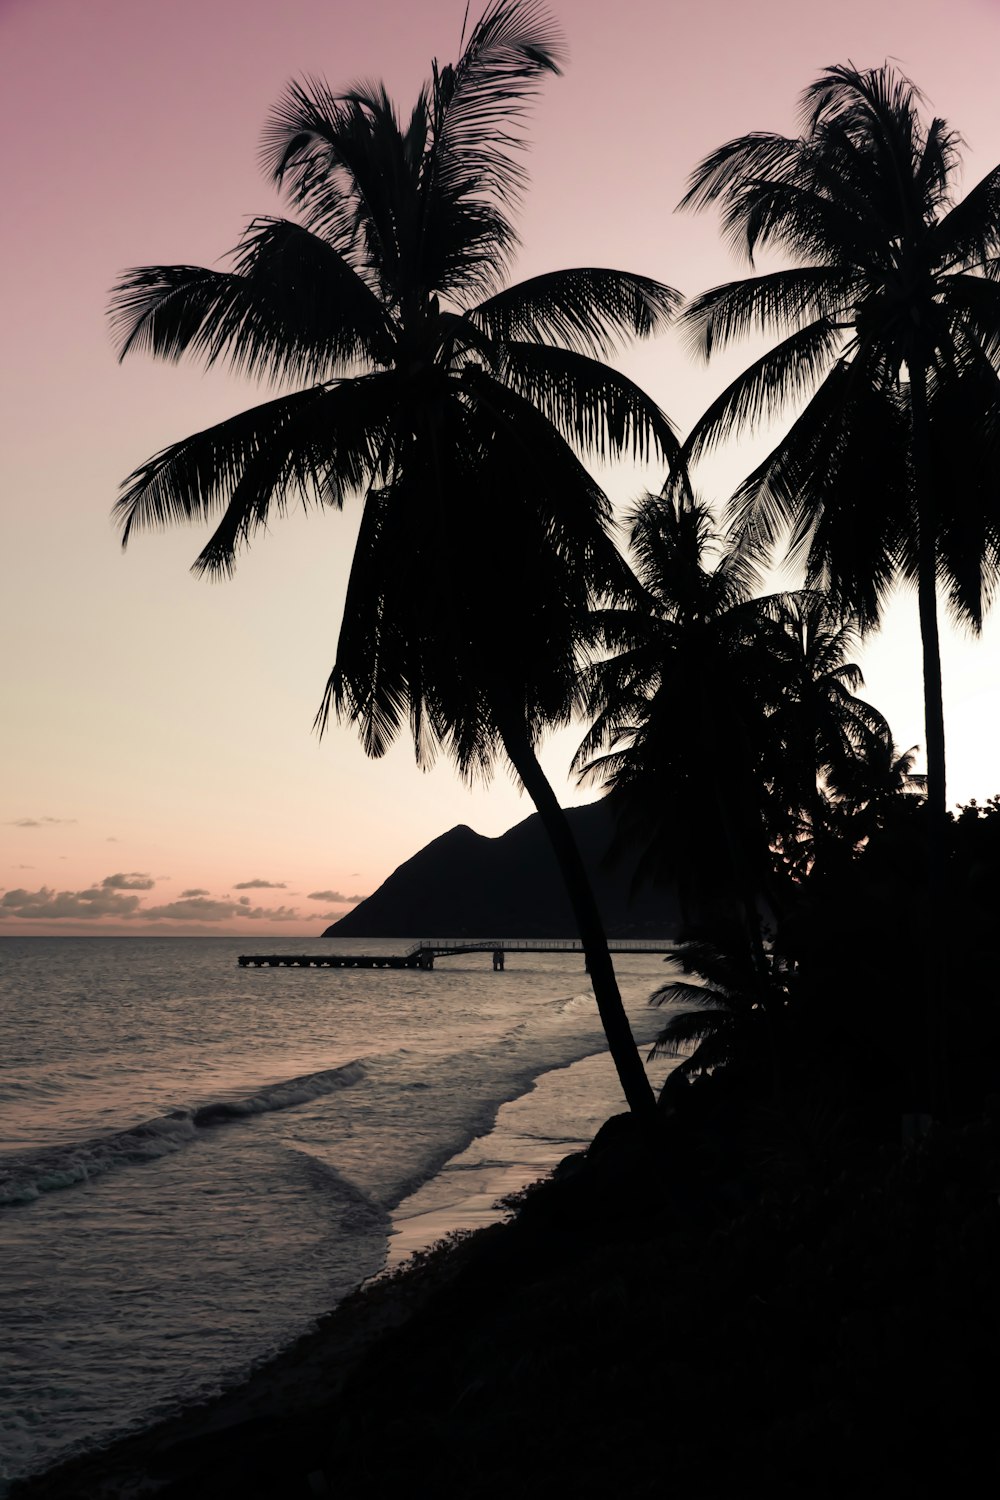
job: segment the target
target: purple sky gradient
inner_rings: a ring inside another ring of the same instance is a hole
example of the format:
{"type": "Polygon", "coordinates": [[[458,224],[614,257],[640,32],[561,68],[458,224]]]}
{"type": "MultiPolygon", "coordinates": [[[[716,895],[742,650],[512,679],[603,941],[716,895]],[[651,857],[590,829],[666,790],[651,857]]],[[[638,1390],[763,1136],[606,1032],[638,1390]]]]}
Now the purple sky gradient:
{"type": "MultiPolygon", "coordinates": [[[[494,835],[533,810],[501,772],[490,788],[465,789],[445,763],[421,776],[405,742],[381,763],[369,763],[347,730],[318,743],[309,728],[333,654],[358,505],[338,516],[289,517],[245,557],[232,583],[211,585],[187,573],[201,542],[195,529],[139,538],[123,557],[108,518],[120,480],[159,447],[260,398],[254,387],[192,365],[115,364],[103,317],[109,288],[122,268],[142,263],[217,263],[252,215],[280,210],[256,163],[265,114],[291,76],[320,72],[336,87],[377,75],[408,105],[436,53],[443,61],[458,54],[463,0],[285,0],[173,0],[0,0],[0,98],[5,259],[2,293],[3,702],[3,772],[0,796],[0,933],[112,931],[309,934],[430,839],[461,820],[494,835]],[[121,875],[154,882],[142,889],[113,883],[121,875]]],[[[532,120],[532,185],[523,216],[519,275],[570,264],[610,264],[655,275],[690,294],[739,273],[709,217],[674,214],[688,171],[707,150],[748,129],[793,129],[797,94],[826,63],[897,60],[966,139],[966,187],[1000,160],[995,78],[1000,57],[1000,7],[988,0],[936,4],[881,0],[648,3],[644,0],[554,0],[571,53],[564,78],[549,81],[532,120]]],[[[1000,716],[997,626],[977,644],[953,636],[946,644],[950,793],[954,801],[1000,791],[993,740],[1000,716]]],[[[870,697],[886,712],[903,747],[923,739],[914,602],[903,598],[863,657],[870,697]]],[[[669,337],[621,361],[685,429],[745,357],[703,370],[669,337]]],[[[722,500],[753,461],[749,442],[704,473],[706,497],[722,500]]],[[[576,730],[551,741],[545,761],[566,802],[592,796],[565,781],[576,730]]],[[[626,465],[603,477],[621,505],[663,476],[626,465]]]]}

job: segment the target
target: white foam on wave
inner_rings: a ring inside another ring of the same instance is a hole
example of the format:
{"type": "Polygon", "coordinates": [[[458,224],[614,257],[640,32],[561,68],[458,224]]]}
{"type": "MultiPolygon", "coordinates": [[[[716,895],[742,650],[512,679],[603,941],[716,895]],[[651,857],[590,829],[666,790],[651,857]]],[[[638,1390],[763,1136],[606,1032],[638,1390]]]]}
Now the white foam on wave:
{"type": "Polygon", "coordinates": [[[341,1067],[280,1081],[243,1098],[217,1100],[192,1108],[182,1108],[103,1137],[9,1158],[0,1172],[0,1207],[17,1207],[34,1201],[43,1194],[83,1183],[120,1167],[152,1162],[183,1148],[197,1137],[201,1130],[301,1105],[356,1083],[366,1075],[364,1065],[357,1059],[341,1067]]]}
{"type": "Polygon", "coordinates": [[[592,992],[581,992],[564,998],[557,1003],[558,1009],[561,1014],[571,1014],[595,1007],[596,1003],[592,992]]]}

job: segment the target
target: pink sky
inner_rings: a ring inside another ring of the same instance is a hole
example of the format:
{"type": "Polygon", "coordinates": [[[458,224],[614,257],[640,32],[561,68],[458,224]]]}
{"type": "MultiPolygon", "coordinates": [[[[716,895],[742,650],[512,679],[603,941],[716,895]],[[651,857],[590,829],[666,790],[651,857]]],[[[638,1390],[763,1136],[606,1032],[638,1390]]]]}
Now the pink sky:
{"type": "MultiPolygon", "coordinates": [[[[142,263],[217,262],[252,215],[280,210],[255,161],[266,112],[290,77],[321,72],[334,87],[377,75],[408,105],[434,56],[456,55],[464,0],[284,0],[91,0],[0,0],[0,97],[6,273],[2,285],[3,706],[3,773],[0,792],[0,933],[171,932],[312,935],[429,840],[459,821],[496,835],[533,810],[501,772],[489,788],[464,788],[446,763],[421,775],[405,742],[382,762],[368,762],[347,730],[318,743],[309,728],[333,654],[358,505],[338,516],[289,517],[245,557],[233,582],[210,585],[187,572],[201,542],[195,530],[140,537],[123,557],[108,519],[119,481],[155,449],[258,399],[257,389],[192,365],[115,364],[103,321],[108,289],[122,268],[142,263]]],[[[533,120],[532,187],[524,216],[520,275],[572,264],[610,264],[656,276],[691,294],[737,273],[709,218],[674,215],[688,170],[709,149],[748,129],[792,129],[797,92],[827,63],[897,60],[966,139],[966,187],[1000,160],[996,81],[1000,52],[1000,7],[991,0],[955,0],[948,6],[880,0],[649,3],[645,0],[554,0],[571,52],[565,77],[549,82],[533,120]]],[[[993,741],[1000,717],[997,625],[979,642],[946,642],[950,798],[955,802],[1000,791],[993,741]]],[[[863,656],[869,691],[905,747],[923,738],[914,602],[902,599],[863,656]]],[[[622,362],[685,429],[737,365],[698,368],[669,336],[622,362]]],[[[577,730],[550,742],[545,762],[565,802],[591,797],[565,780],[577,730]]],[[[663,476],[625,465],[604,479],[623,505],[663,476]]],[[[751,464],[747,445],[705,476],[720,501],[751,464]]]]}

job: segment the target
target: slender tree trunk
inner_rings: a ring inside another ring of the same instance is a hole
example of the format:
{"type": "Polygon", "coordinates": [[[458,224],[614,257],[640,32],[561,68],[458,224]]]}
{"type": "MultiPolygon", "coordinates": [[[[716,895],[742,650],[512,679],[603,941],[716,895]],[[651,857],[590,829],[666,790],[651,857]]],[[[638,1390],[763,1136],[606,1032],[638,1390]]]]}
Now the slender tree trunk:
{"type": "MultiPolygon", "coordinates": [[[[937,547],[931,467],[925,365],[917,359],[909,369],[910,382],[914,476],[918,537],[918,609],[921,634],[927,765],[927,925],[944,924],[945,864],[947,837],[945,739],[940,643],[937,610],[937,547]]],[[[939,1114],[944,1104],[947,1049],[944,938],[928,943],[926,1010],[926,1039],[927,1053],[926,1106],[932,1114],[939,1114]]]]}
{"type": "Polygon", "coordinates": [[[645,1130],[652,1134],[657,1124],[655,1099],[624,1010],[603,925],[591,884],[568,820],[544,774],[524,728],[500,724],[505,750],[542,820],[562,876],[580,936],[602,1024],[627,1103],[645,1130]]]}
{"type": "Polygon", "coordinates": [[[744,930],[754,970],[763,978],[767,967],[758,899],[763,894],[760,881],[756,847],[748,854],[747,827],[758,819],[755,799],[746,792],[743,774],[751,762],[749,738],[741,718],[725,734],[723,726],[716,721],[707,682],[702,682],[701,720],[707,727],[706,741],[713,763],[712,786],[719,826],[728,859],[736,902],[742,909],[744,930]],[[719,760],[718,747],[733,740],[737,741],[736,765],[722,765],[719,760]],[[742,798],[732,794],[733,783],[738,778],[745,794],[742,798]],[[723,787],[731,790],[728,799],[724,794],[723,787]],[[742,831],[743,837],[737,832],[737,823],[742,831]]]}
{"type": "Polygon", "coordinates": [[[717,812],[730,866],[737,902],[742,912],[744,931],[755,971],[762,977],[766,970],[766,960],[758,901],[758,889],[749,872],[749,865],[745,856],[741,854],[731,818],[721,791],[719,774],[714,778],[714,792],[717,812]]]}
{"type": "Polygon", "coordinates": [[[910,371],[913,432],[914,475],[917,506],[918,542],[918,605],[922,645],[926,743],[928,770],[928,809],[932,820],[942,832],[946,825],[946,776],[942,678],[936,592],[937,553],[933,495],[930,471],[930,453],[925,370],[920,367],[910,371]]]}

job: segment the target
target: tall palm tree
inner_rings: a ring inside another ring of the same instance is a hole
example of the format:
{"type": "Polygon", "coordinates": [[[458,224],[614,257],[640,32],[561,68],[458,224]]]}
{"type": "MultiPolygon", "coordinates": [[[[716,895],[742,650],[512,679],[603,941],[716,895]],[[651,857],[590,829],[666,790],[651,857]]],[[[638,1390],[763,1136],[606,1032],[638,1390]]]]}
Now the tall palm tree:
{"type": "Polygon", "coordinates": [[[946,806],[945,752],[936,585],[945,582],[953,611],[978,631],[1000,569],[1000,514],[994,477],[1000,423],[1000,167],[995,168],[960,202],[954,200],[960,140],[943,119],[922,120],[918,90],[889,65],[862,71],[850,65],[827,68],[803,94],[799,137],[757,132],[732,141],[701,161],[682,204],[696,208],[719,202],[726,234],[752,265],[758,248],[789,256],[793,266],[717,287],[694,299],[685,314],[692,339],[705,354],[753,332],[783,336],[724,391],[697,425],[689,446],[694,455],[746,424],[773,419],[791,403],[806,404],[787,434],[742,486],[734,500],[734,519],[750,541],[768,547],[789,526],[791,553],[806,556],[808,578],[829,585],[867,627],[876,624],[888,589],[900,578],[917,582],[922,644],[929,802],[938,843],[942,842],[946,806]]]}
{"type": "Polygon", "coordinates": [[[296,387],[161,451],[128,478],[116,508],[126,544],[134,529],[222,515],[194,567],[215,573],[231,571],[238,548],[292,501],[339,508],[351,493],[364,501],[334,666],[317,720],[321,732],[331,711],[357,726],[368,754],[381,756],[408,719],[420,764],[444,747],[466,777],[488,773],[503,751],[534,801],[551,838],[581,934],[600,1012],[627,1100],[633,1109],[650,1116],[654,1103],[624,1012],[596,903],[568,825],[536,758],[542,730],[567,718],[573,705],[578,651],[590,600],[620,591],[624,568],[608,533],[609,503],[580,460],[588,454],[677,454],[672,427],[657,406],[604,360],[625,340],[658,332],[680,303],[672,289],[644,277],[594,267],[559,271],[507,287],[504,277],[517,244],[513,218],[526,179],[519,156],[522,114],[544,75],[558,71],[561,40],[544,7],[533,0],[490,0],[455,65],[437,66],[404,123],[381,84],[363,84],[337,95],[317,80],[291,85],[271,116],[263,141],[263,163],[296,209],[299,219],[257,218],[247,228],[227,272],[187,266],[146,267],[128,272],[115,291],[112,312],[121,356],[141,349],[172,360],[187,352],[296,387]]]}

